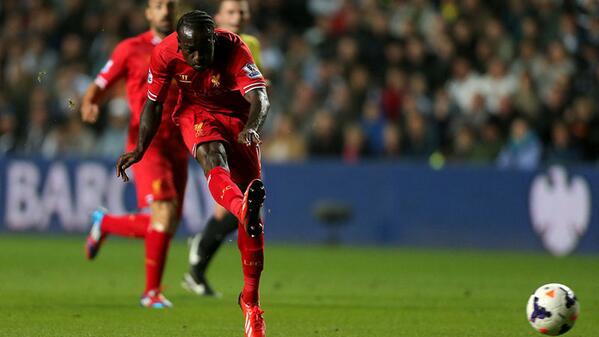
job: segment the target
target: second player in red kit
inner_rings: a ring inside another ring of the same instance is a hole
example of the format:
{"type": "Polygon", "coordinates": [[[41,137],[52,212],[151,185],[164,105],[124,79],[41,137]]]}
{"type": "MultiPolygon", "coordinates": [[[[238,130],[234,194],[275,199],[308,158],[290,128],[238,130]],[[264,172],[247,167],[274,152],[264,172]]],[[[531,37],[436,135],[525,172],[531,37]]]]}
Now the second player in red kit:
{"type": "MultiPolygon", "coordinates": [[[[171,114],[178,100],[178,88],[174,86],[164,93],[164,113],[160,115],[162,122],[155,138],[141,162],[133,168],[135,179],[138,205],[139,209],[150,208],[150,214],[140,213],[121,216],[106,213],[103,209],[96,210],[92,215],[93,224],[86,243],[86,251],[88,259],[95,259],[105,239],[111,235],[141,238],[145,239],[145,252],[146,286],[140,302],[142,306],[154,308],[164,308],[172,305],[161,293],[161,281],[164,270],[169,244],[180,220],[187,177],[188,154],[178,128],[171,119],[171,114]]],[[[105,91],[123,78],[125,82],[131,115],[126,150],[130,151],[135,148],[140,126],[140,117],[147,95],[147,73],[152,52],[165,36],[173,32],[175,25],[175,0],[148,0],[146,8],[146,16],[150,24],[150,30],[137,36],[126,39],[117,45],[110,59],[90,86],[82,100],[81,114],[84,121],[92,123],[96,122],[99,111],[98,102],[105,91]]]]}
{"type": "MultiPolygon", "coordinates": [[[[170,114],[174,109],[177,102],[178,88],[174,86],[166,94],[161,126],[143,160],[133,168],[136,185],[138,208],[147,208],[154,200],[166,200],[174,198],[182,198],[187,174],[187,154],[178,128],[173,122],[170,114]]],[[[111,59],[97,77],[95,83],[104,88],[120,79],[123,75],[127,77],[126,85],[131,111],[131,116],[126,146],[127,151],[134,150],[137,141],[140,116],[147,94],[146,80],[149,63],[149,58],[154,48],[161,40],[150,31],[129,39],[118,45],[114,51],[111,59]]],[[[178,205],[182,205],[181,199],[178,205]]]]}
{"type": "Polygon", "coordinates": [[[153,51],[148,76],[148,99],[142,112],[137,145],[133,151],[123,154],[117,164],[117,174],[127,181],[126,169],[142,159],[160,124],[162,107],[172,80],[176,81],[180,91],[179,103],[174,111],[173,119],[180,129],[188,150],[201,165],[207,178],[208,187],[215,201],[237,217],[239,221],[238,232],[238,246],[241,253],[244,281],[243,289],[239,297],[239,302],[245,317],[245,336],[250,337],[265,337],[265,326],[259,302],[259,283],[263,265],[263,225],[260,213],[265,197],[265,190],[261,179],[259,152],[260,135],[269,107],[265,80],[256,66],[249,49],[236,34],[215,28],[214,20],[204,12],[196,10],[185,14],[178,21],[176,32],[166,37],[153,51]]]}

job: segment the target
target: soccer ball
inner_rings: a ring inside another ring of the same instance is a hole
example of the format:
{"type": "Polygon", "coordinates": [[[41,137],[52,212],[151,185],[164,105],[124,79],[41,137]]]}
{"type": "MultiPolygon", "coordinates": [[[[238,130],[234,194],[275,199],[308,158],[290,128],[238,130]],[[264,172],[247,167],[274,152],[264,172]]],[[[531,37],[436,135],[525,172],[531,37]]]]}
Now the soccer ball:
{"type": "Polygon", "coordinates": [[[575,294],[570,288],[564,285],[556,283],[552,283],[541,286],[531,296],[527,305],[527,318],[534,329],[544,334],[554,336],[563,334],[572,329],[579,314],[579,304],[575,294]]]}

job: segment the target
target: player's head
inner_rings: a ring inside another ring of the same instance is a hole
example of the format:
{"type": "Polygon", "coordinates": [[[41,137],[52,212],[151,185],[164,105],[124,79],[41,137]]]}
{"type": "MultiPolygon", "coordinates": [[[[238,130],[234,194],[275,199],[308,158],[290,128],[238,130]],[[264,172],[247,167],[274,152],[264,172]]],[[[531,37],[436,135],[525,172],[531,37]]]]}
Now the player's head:
{"type": "Polygon", "coordinates": [[[219,6],[214,18],[218,27],[226,29],[238,34],[243,33],[243,32],[251,17],[249,4],[247,0],[219,0],[219,6]]]}
{"type": "Polygon", "coordinates": [[[173,32],[175,27],[175,18],[176,0],[147,0],[145,14],[151,28],[161,34],[167,35],[173,32]]]}
{"type": "Polygon", "coordinates": [[[214,57],[215,33],[214,35],[215,23],[211,16],[205,12],[198,10],[194,10],[183,15],[179,20],[177,24],[178,46],[187,64],[194,68],[197,71],[201,71],[212,65],[214,57]]]}

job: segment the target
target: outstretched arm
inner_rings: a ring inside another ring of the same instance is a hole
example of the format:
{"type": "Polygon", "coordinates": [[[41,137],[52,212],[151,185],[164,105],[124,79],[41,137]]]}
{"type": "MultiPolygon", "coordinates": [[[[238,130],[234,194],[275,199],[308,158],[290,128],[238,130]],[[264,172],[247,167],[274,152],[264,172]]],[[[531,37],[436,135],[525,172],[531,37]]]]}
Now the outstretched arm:
{"type": "Polygon", "coordinates": [[[117,177],[121,177],[125,182],[129,180],[125,170],[142,159],[145,152],[149,146],[159,127],[161,122],[162,108],[163,107],[162,103],[147,99],[140,117],[140,122],[138,139],[136,147],[132,152],[126,153],[120,156],[117,162],[117,177]]]}
{"type": "Polygon", "coordinates": [[[257,145],[261,143],[260,134],[268,113],[270,105],[266,89],[262,88],[258,88],[250,91],[245,94],[245,98],[250,104],[250,108],[249,117],[243,130],[238,134],[238,142],[248,145],[256,144],[257,145]]]}
{"type": "Polygon", "coordinates": [[[126,75],[128,60],[130,53],[130,45],[126,42],[121,42],[116,47],[112,53],[111,57],[107,62],[95,79],[88,87],[81,101],[81,106],[80,110],[82,121],[89,123],[96,123],[99,116],[100,111],[98,106],[107,90],[126,75]]]}
{"type": "Polygon", "coordinates": [[[95,83],[91,83],[88,87],[82,99],[80,108],[81,116],[83,121],[89,123],[94,123],[97,121],[99,113],[99,108],[98,104],[103,94],[103,90],[95,83]]]}

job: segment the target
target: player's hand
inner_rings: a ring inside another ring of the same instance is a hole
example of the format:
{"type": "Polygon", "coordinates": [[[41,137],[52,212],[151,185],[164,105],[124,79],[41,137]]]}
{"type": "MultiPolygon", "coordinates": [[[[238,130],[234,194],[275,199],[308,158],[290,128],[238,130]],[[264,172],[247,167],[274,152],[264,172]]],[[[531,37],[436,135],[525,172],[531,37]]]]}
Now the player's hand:
{"type": "Polygon", "coordinates": [[[254,129],[252,128],[245,128],[239,133],[238,138],[238,142],[249,146],[252,145],[258,145],[262,143],[259,133],[254,129]]]}
{"type": "Polygon", "coordinates": [[[137,151],[126,153],[120,156],[117,162],[116,167],[117,173],[116,171],[117,176],[122,178],[124,182],[128,182],[129,178],[126,173],[126,169],[138,162],[142,159],[143,155],[142,153],[137,151]]]}
{"type": "Polygon", "coordinates": [[[81,106],[81,117],[84,122],[91,123],[93,124],[97,121],[99,113],[99,108],[98,104],[90,103],[92,102],[87,102],[84,100],[81,106]]]}

